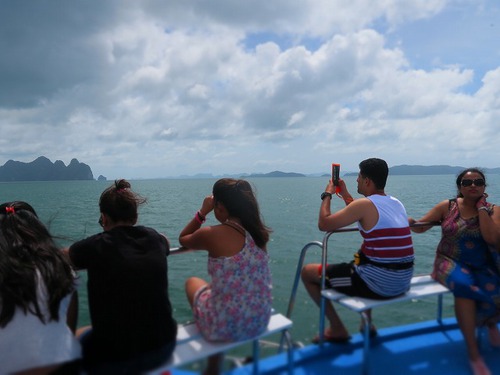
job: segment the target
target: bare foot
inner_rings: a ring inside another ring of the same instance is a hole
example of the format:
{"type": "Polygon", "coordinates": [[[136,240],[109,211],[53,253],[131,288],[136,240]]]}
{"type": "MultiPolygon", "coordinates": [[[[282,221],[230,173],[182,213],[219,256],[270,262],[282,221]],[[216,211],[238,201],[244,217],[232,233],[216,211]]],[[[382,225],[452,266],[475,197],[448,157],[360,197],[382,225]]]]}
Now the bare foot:
{"type": "MultiPolygon", "coordinates": [[[[343,334],[344,335],[334,334],[331,328],[327,328],[324,332],[323,337],[326,342],[343,343],[344,343],[348,342],[351,338],[351,337],[347,331],[342,332],[343,334]]],[[[319,343],[320,341],[319,335],[318,335],[312,339],[313,344],[314,343],[319,343]]]]}
{"type": "Polygon", "coordinates": [[[340,330],[335,330],[335,331],[330,327],[326,329],[324,334],[329,337],[340,338],[340,339],[345,338],[350,338],[349,332],[348,331],[344,329],[340,330]]]}
{"type": "Polygon", "coordinates": [[[491,373],[484,361],[481,357],[474,361],[470,360],[470,364],[472,371],[474,375],[491,375],[491,373]]]}

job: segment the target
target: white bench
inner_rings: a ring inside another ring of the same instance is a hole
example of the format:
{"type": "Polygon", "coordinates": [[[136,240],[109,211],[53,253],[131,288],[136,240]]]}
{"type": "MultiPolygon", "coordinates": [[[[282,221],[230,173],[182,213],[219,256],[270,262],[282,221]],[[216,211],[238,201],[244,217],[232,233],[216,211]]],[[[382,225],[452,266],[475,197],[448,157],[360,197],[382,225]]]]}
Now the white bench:
{"type": "Polygon", "coordinates": [[[195,324],[182,325],[178,325],[177,341],[175,349],[171,359],[164,365],[148,373],[148,375],[161,375],[167,372],[169,369],[183,366],[206,358],[212,355],[226,352],[229,350],[250,342],[253,342],[253,374],[259,374],[259,339],[270,335],[276,333],[282,332],[286,338],[287,342],[287,352],[288,370],[291,375],[293,371],[292,350],[292,343],[288,331],[293,322],[281,314],[276,313],[271,316],[270,321],[266,330],[258,336],[250,339],[236,342],[209,342],[202,337],[195,324]]]}
{"type": "MultiPolygon", "coordinates": [[[[420,276],[414,276],[411,281],[410,290],[404,294],[395,298],[380,300],[349,296],[332,289],[324,289],[321,293],[324,298],[335,302],[347,308],[360,314],[364,322],[364,350],[363,354],[364,358],[362,370],[364,374],[368,374],[368,358],[370,342],[370,326],[366,312],[368,310],[400,302],[419,299],[432,296],[438,296],[438,310],[437,319],[440,324],[442,320],[442,299],[443,295],[450,292],[449,289],[432,279],[430,275],[422,275],[420,276]]],[[[320,332],[320,338],[322,338],[322,332],[320,332]]]]}

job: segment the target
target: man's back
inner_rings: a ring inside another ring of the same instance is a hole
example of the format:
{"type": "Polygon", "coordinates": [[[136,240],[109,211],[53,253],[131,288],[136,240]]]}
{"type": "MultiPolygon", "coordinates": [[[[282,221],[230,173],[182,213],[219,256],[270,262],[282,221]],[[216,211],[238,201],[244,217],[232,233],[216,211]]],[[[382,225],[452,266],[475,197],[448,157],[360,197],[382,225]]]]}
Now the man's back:
{"type": "Polygon", "coordinates": [[[414,253],[411,234],[405,209],[399,200],[390,196],[382,195],[374,195],[367,197],[374,205],[379,213],[379,218],[376,224],[367,232],[360,225],[360,233],[364,239],[361,249],[361,264],[356,267],[356,271],[373,291],[383,296],[395,296],[407,291],[413,272],[414,253]]]}

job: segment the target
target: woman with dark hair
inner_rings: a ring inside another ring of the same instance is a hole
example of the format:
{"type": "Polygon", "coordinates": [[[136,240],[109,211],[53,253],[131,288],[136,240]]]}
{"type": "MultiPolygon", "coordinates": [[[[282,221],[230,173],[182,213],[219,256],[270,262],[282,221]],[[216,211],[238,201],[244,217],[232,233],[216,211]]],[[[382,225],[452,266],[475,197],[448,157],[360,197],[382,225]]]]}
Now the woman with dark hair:
{"type": "Polygon", "coordinates": [[[90,374],[137,374],[158,366],[169,359],[175,347],[177,325],[172,315],[172,310],[168,292],[167,256],[169,252],[169,243],[166,237],[151,228],[136,225],[138,217],[138,207],[146,201],[132,190],[130,183],[125,180],[117,180],[114,184],[105,190],[100,197],[99,204],[101,214],[99,222],[105,231],[73,244],[68,250],[71,261],[79,269],[88,270],[88,298],[92,327],[85,327],[79,330],[79,335],[83,349],[84,369],[90,374]]]}
{"type": "MultiPolygon", "coordinates": [[[[454,293],[455,314],[466,343],[471,367],[474,375],[486,375],[491,373],[480,354],[475,334],[476,326],[488,326],[490,344],[500,348],[500,334],[497,324],[500,319],[500,262],[497,251],[500,240],[500,210],[486,200],[487,196],[485,192],[486,180],[484,173],[476,168],[470,168],[461,172],[455,181],[458,191],[457,197],[438,204],[418,221],[425,222],[440,221],[442,229],[442,237],[437,249],[432,277],[449,288],[454,293]]],[[[426,231],[431,227],[412,227],[413,231],[419,233],[426,231]]],[[[410,218],[410,225],[416,221],[410,218]]]]}
{"type": "MultiPolygon", "coordinates": [[[[214,183],[212,195],[205,198],[200,209],[182,231],[179,237],[180,245],[191,249],[208,251],[208,271],[211,277],[211,283],[196,277],[189,278],[186,282],[186,293],[198,327],[205,338],[211,341],[237,341],[254,337],[266,329],[271,313],[271,278],[266,247],[269,237],[270,230],[262,221],[257,201],[250,185],[247,181],[224,178],[214,183]],[[201,227],[206,217],[212,210],[220,225],[201,227]]],[[[209,360],[205,374],[219,374],[222,356],[212,356],[209,360]]]]}
{"type": "Polygon", "coordinates": [[[80,346],[74,335],[77,318],[77,301],[74,274],[69,263],[55,243],[52,236],[39,219],[33,207],[26,202],[16,201],[0,204],[0,367],[1,373],[21,372],[25,374],[77,374],[79,370],[81,351],[80,346]]]}

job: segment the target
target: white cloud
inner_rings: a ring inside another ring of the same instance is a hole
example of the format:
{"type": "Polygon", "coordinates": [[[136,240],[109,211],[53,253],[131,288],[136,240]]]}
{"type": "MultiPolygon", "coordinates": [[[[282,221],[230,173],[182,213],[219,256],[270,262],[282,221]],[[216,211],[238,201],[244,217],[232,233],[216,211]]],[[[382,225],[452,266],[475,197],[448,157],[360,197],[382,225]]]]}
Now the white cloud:
{"type": "Polygon", "coordinates": [[[491,21],[491,15],[500,14],[499,5],[492,0],[335,1],[325,0],[235,2],[230,0],[205,2],[153,1],[137,2],[129,0],[90,6],[87,1],[40,1],[27,8],[16,2],[4,2],[0,19],[0,75],[0,132],[0,164],[10,159],[30,161],[41,155],[69,162],[73,157],[90,165],[95,175],[103,174],[109,177],[154,177],[211,172],[216,174],[276,170],[307,172],[327,171],[332,158],[355,171],[361,158],[375,156],[386,158],[389,164],[440,164],[497,166],[498,152],[494,146],[500,107],[500,49],[492,36],[500,25],[491,21]],[[475,59],[466,58],[467,50],[457,51],[454,46],[470,46],[477,39],[483,44],[474,47],[475,59]],[[475,33],[456,31],[460,44],[451,30],[460,22],[475,33]],[[482,19],[488,27],[480,28],[482,19]]]}

